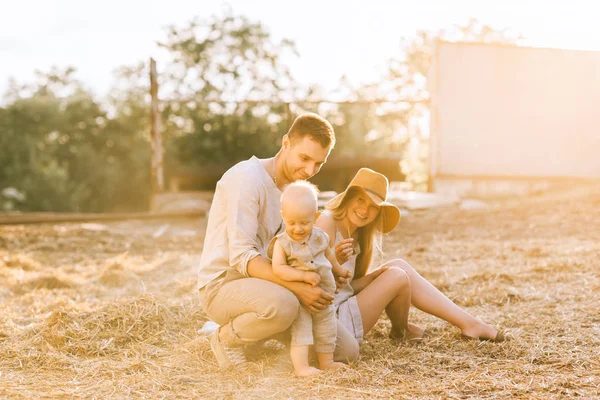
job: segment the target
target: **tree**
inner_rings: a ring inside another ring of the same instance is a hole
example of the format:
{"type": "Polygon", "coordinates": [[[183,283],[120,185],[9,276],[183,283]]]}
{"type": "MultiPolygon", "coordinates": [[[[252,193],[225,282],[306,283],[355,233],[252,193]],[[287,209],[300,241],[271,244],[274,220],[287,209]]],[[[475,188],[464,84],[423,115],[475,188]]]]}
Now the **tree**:
{"type": "Polygon", "coordinates": [[[232,164],[251,155],[264,156],[273,153],[277,148],[282,132],[287,129],[285,99],[292,98],[302,91],[295,83],[288,68],[281,60],[286,54],[295,55],[296,51],[291,41],[274,42],[262,25],[228,12],[222,17],[213,17],[207,21],[193,20],[183,28],[169,27],[166,40],[160,44],[169,54],[172,60],[161,75],[160,84],[164,107],[163,111],[168,163],[172,170],[186,168],[196,169],[206,164],[225,163],[232,164]],[[280,104],[260,103],[275,101],[280,104]],[[235,103],[248,100],[257,102],[235,103]]]}
{"type": "MultiPolygon", "coordinates": [[[[100,103],[74,78],[75,68],[53,69],[46,73],[38,73],[36,82],[22,86],[13,81],[6,96],[6,108],[0,108],[0,166],[0,191],[10,186],[26,196],[17,206],[21,210],[86,211],[104,211],[120,209],[146,209],[150,193],[148,69],[144,63],[117,69],[115,76],[117,80],[106,103],[100,103]]],[[[301,92],[281,58],[287,52],[295,54],[294,44],[288,41],[274,42],[261,24],[228,13],[205,22],[195,19],[182,28],[169,27],[165,41],[161,45],[171,58],[160,78],[167,167],[172,166],[171,171],[184,166],[193,170],[205,167],[207,163],[233,163],[250,155],[266,156],[276,149],[282,133],[288,127],[286,104],[230,103],[242,99],[282,101],[301,92]]]]}
{"type": "MultiPolygon", "coordinates": [[[[131,196],[147,203],[147,199],[139,196],[140,188],[131,184],[133,172],[147,170],[146,160],[138,155],[149,153],[144,150],[147,145],[137,150],[125,118],[111,119],[103,108],[74,76],[75,69],[69,67],[63,70],[54,68],[48,73],[38,72],[36,83],[18,86],[13,84],[7,96],[13,101],[0,111],[0,147],[4,150],[0,155],[0,189],[11,187],[26,195],[17,208],[27,211],[105,211],[133,204],[140,206],[131,196]]],[[[140,179],[142,188],[145,180],[140,179]]]]}
{"type": "Polygon", "coordinates": [[[74,142],[85,140],[95,131],[98,119],[104,115],[81,85],[72,76],[75,69],[69,68],[61,70],[55,68],[48,73],[37,72],[37,83],[19,86],[13,84],[8,95],[14,101],[2,110],[0,145],[5,150],[0,157],[0,164],[3,165],[0,182],[3,187],[13,187],[25,194],[26,199],[20,207],[27,210],[49,210],[66,211],[78,207],[85,194],[85,189],[69,178],[69,172],[77,169],[73,164],[74,142]]]}

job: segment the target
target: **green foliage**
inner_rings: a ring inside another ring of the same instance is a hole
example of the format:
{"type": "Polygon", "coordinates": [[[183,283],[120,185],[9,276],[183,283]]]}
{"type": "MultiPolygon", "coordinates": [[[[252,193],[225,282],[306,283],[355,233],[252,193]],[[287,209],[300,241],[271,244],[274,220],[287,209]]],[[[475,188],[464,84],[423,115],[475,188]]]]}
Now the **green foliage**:
{"type": "MultiPolygon", "coordinates": [[[[403,168],[416,189],[422,189],[426,181],[427,133],[422,124],[427,115],[426,77],[436,39],[514,42],[519,39],[471,20],[467,26],[435,33],[423,31],[404,43],[401,57],[390,61],[388,74],[379,83],[355,88],[345,85],[349,100],[360,101],[352,104],[329,104],[293,103],[297,99],[319,99],[318,88],[297,86],[286,65],[284,57],[297,55],[293,41],[275,42],[263,26],[244,17],[228,14],[205,21],[193,20],[181,28],[172,26],[167,29],[166,38],[160,45],[169,56],[159,67],[162,127],[167,176],[184,172],[197,172],[213,164],[233,164],[252,155],[267,157],[276,152],[293,116],[305,111],[314,111],[328,118],[335,127],[337,139],[335,154],[365,154],[382,155],[403,153],[403,168]],[[368,103],[377,98],[390,99],[389,103],[368,103]]],[[[30,211],[105,211],[146,209],[150,198],[149,89],[149,73],[147,65],[143,63],[122,67],[115,72],[116,83],[106,102],[100,102],[74,78],[74,68],[57,69],[38,74],[36,83],[20,86],[12,82],[0,112],[0,208],[30,211]],[[24,197],[3,199],[2,190],[13,188],[24,197]]]]}
{"type": "Polygon", "coordinates": [[[80,211],[97,212],[119,208],[139,207],[139,200],[146,202],[148,198],[140,196],[148,185],[147,170],[148,155],[147,144],[136,140],[126,119],[111,120],[102,108],[72,75],[74,70],[69,69],[62,71],[54,70],[47,74],[39,73],[37,84],[13,87],[9,95],[14,99],[7,107],[0,109],[0,166],[0,188],[11,187],[26,195],[25,200],[18,203],[18,209],[25,211],[80,211]],[[145,171],[142,175],[134,171],[145,171]],[[135,179],[135,185],[130,184],[135,179]],[[136,151],[137,144],[140,151],[136,151]]]}
{"type": "Polygon", "coordinates": [[[275,44],[261,25],[250,21],[244,17],[227,14],[223,17],[203,22],[194,19],[184,28],[169,27],[167,39],[160,45],[170,53],[172,60],[161,75],[161,90],[165,99],[163,112],[168,171],[194,170],[206,164],[225,163],[232,164],[251,155],[264,156],[272,155],[277,150],[282,133],[287,129],[286,109],[282,99],[300,90],[295,84],[287,67],[280,59],[287,53],[295,54],[294,43],[285,40],[275,44]],[[241,103],[234,102],[247,100],[280,102],[274,103],[249,102],[241,103]]]}
{"type": "MultiPolygon", "coordinates": [[[[16,203],[17,209],[29,211],[99,211],[145,209],[150,197],[150,169],[148,71],[144,63],[116,70],[116,84],[111,92],[107,103],[101,104],[73,77],[74,68],[40,73],[35,84],[20,86],[13,84],[6,98],[8,105],[0,110],[0,166],[0,190],[10,187],[25,195],[25,200],[16,203]]],[[[205,22],[194,20],[182,28],[170,27],[162,47],[169,53],[171,61],[165,65],[160,75],[162,121],[167,173],[184,169],[198,170],[208,163],[233,163],[251,155],[266,156],[277,150],[279,141],[289,122],[284,104],[231,102],[239,99],[280,100],[286,93],[293,95],[300,91],[281,59],[287,52],[295,54],[294,44],[288,41],[274,43],[262,26],[243,17],[228,14],[205,22]]]]}

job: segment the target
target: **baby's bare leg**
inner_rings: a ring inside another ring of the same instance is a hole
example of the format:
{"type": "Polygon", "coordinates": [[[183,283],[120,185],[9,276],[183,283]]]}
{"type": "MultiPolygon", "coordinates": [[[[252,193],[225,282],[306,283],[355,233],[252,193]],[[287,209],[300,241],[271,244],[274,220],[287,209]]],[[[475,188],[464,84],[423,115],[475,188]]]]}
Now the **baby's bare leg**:
{"type": "Polygon", "coordinates": [[[335,344],[337,333],[337,321],[334,310],[334,307],[330,305],[327,309],[323,310],[319,313],[313,315],[313,330],[315,346],[318,361],[321,369],[333,369],[345,366],[343,363],[338,362],[334,362],[334,356],[335,344]]]}
{"type": "Polygon", "coordinates": [[[290,354],[294,369],[295,375],[301,377],[314,375],[322,373],[319,369],[310,366],[308,362],[308,345],[301,345],[297,346],[291,346],[290,354]]]}

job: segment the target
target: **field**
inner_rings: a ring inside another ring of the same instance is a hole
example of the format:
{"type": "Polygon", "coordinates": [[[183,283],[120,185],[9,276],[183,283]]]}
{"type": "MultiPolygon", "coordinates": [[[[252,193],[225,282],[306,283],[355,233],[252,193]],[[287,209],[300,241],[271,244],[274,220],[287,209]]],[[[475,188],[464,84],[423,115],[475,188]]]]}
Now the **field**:
{"type": "Polygon", "coordinates": [[[390,322],[383,318],[362,344],[360,360],[347,369],[308,379],[293,378],[287,350],[274,342],[248,350],[253,361],[247,373],[219,372],[206,338],[197,332],[205,321],[195,291],[195,267],[201,252],[206,220],[141,221],[0,226],[0,335],[0,398],[229,398],[233,399],[298,398],[389,398],[394,399],[531,398],[600,397],[600,187],[591,185],[564,188],[523,198],[507,198],[488,201],[488,208],[466,211],[453,207],[411,212],[385,241],[386,258],[404,258],[459,305],[509,334],[513,340],[499,344],[459,341],[457,328],[414,309],[410,319],[437,334],[421,343],[392,343],[386,338],[390,322]]]}

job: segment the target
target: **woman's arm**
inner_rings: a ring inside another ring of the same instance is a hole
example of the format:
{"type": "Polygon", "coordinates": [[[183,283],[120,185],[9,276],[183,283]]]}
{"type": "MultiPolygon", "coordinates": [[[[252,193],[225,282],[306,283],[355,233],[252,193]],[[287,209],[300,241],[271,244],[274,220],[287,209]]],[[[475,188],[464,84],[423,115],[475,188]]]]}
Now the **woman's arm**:
{"type": "Polygon", "coordinates": [[[345,268],[341,267],[340,265],[346,262],[348,258],[341,260],[331,249],[335,244],[336,231],[335,220],[331,215],[325,214],[324,216],[322,213],[314,225],[324,231],[327,235],[329,239],[329,248],[325,255],[330,261],[332,265],[332,271],[336,281],[336,285],[338,289],[346,285],[349,279],[349,271],[345,268]]]}
{"type": "Polygon", "coordinates": [[[376,270],[360,278],[356,279],[351,282],[351,285],[353,289],[355,294],[357,294],[376,279],[382,273],[387,269],[387,267],[383,267],[376,270]]]}
{"type": "Polygon", "coordinates": [[[327,248],[325,251],[325,255],[326,257],[330,262],[332,266],[332,271],[335,276],[349,278],[350,276],[350,271],[346,268],[341,266],[336,259],[336,258],[331,249],[332,248],[327,248]]]}
{"type": "Polygon", "coordinates": [[[326,214],[320,216],[315,225],[326,233],[329,238],[330,247],[335,249],[335,256],[337,261],[340,265],[345,263],[351,257],[353,250],[353,239],[349,238],[343,240],[335,244],[336,232],[336,228],[335,219],[330,214],[326,214]]]}
{"type": "Polygon", "coordinates": [[[329,247],[333,247],[335,244],[336,231],[335,220],[331,215],[327,214],[321,214],[315,223],[315,226],[322,230],[328,235],[329,241],[329,247]]]}
{"type": "Polygon", "coordinates": [[[350,278],[351,274],[347,268],[343,267],[338,263],[334,254],[332,250],[328,247],[325,252],[326,257],[332,265],[332,272],[334,276],[336,284],[336,293],[338,293],[341,288],[345,286],[350,278]]]}

